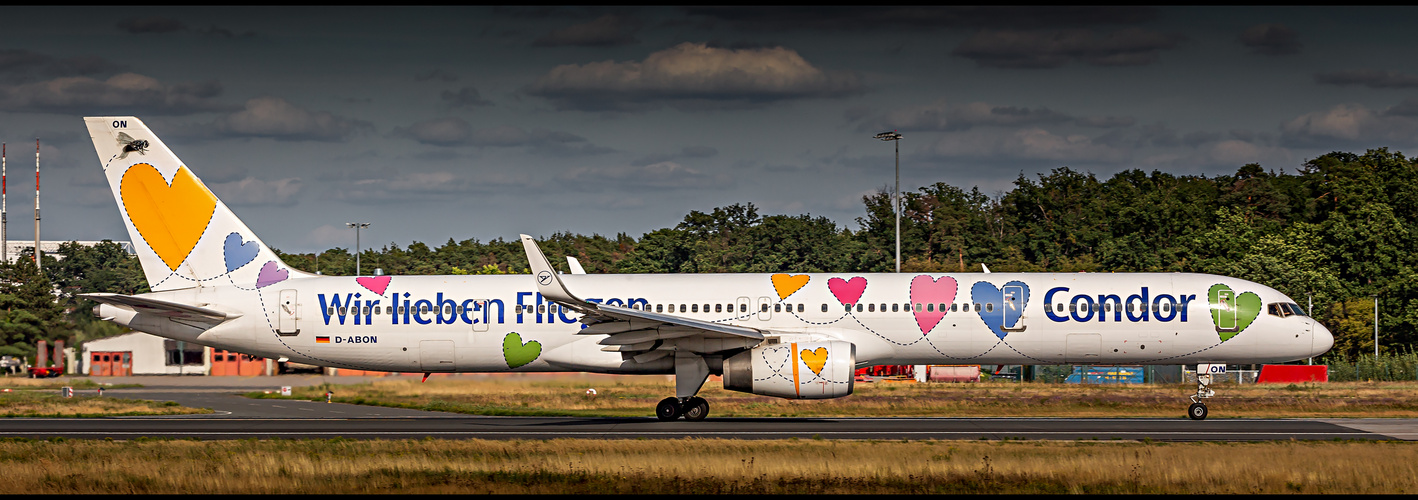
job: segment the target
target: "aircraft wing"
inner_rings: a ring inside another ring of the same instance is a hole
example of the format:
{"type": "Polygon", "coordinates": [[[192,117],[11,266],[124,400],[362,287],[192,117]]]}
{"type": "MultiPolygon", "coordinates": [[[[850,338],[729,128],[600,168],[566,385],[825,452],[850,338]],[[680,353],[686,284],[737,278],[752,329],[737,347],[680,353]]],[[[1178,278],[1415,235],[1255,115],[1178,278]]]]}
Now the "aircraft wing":
{"type": "Polygon", "coordinates": [[[610,336],[599,342],[605,350],[643,354],[636,356],[636,360],[641,362],[656,359],[672,351],[653,352],[663,347],[672,347],[693,352],[708,353],[756,345],[764,339],[764,331],[756,328],[710,322],[668,314],[588,302],[577,297],[568,290],[558,274],[530,236],[521,235],[530,266],[537,282],[538,290],[544,298],[583,315],[580,321],[587,325],[580,333],[587,335],[604,334],[610,336]]]}
{"type": "Polygon", "coordinates": [[[220,311],[175,302],[143,297],[109,293],[91,293],[78,295],[94,301],[134,311],[140,313],[167,317],[174,320],[193,322],[214,326],[221,323],[234,316],[220,311]]]}

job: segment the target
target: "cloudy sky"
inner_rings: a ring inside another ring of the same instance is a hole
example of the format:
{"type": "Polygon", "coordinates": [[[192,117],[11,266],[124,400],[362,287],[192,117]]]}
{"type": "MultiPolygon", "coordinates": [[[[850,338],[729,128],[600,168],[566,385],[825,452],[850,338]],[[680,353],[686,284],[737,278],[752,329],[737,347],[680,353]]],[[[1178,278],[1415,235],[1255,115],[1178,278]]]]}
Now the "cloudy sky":
{"type": "Polygon", "coordinates": [[[0,36],[0,140],[9,143],[11,239],[32,238],[27,180],[34,138],[43,141],[45,239],[128,239],[80,117],[121,113],[140,117],[268,244],[288,252],[354,246],[350,221],[371,222],[360,238],[366,246],[572,232],[638,235],[677,223],[689,211],[752,201],[765,214],[821,214],[850,229],[864,212],[860,197],[892,183],[893,147],[870,137],[879,131],[900,130],[902,188],[941,182],[998,193],[1017,179],[1066,165],[1104,177],[1128,168],[1211,175],[1229,173],[1249,161],[1292,173],[1304,160],[1326,152],[1384,146],[1408,153],[1418,141],[1418,35],[1415,8],[1039,8],[555,8],[337,8],[7,7],[7,26],[0,36]]]}

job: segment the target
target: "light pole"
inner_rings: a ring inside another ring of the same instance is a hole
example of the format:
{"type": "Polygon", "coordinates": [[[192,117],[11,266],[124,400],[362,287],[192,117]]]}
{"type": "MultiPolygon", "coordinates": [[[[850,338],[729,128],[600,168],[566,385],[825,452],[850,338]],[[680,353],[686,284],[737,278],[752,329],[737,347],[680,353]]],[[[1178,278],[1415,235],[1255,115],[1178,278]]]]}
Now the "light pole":
{"type": "Polygon", "coordinates": [[[356,229],[356,257],[357,267],[356,274],[357,276],[361,275],[360,268],[360,244],[359,233],[361,228],[367,228],[371,223],[356,223],[352,222],[347,224],[347,227],[356,229]]]}
{"type": "Polygon", "coordinates": [[[1374,302],[1374,331],[1375,353],[1376,362],[1379,352],[1379,342],[1378,311],[1379,313],[1377,298],[1377,294],[1372,294],[1374,302]]]}
{"type": "Polygon", "coordinates": [[[893,204],[893,210],[895,214],[896,259],[895,264],[895,272],[900,273],[901,262],[900,249],[900,205],[899,172],[899,141],[903,136],[895,131],[877,133],[874,137],[883,141],[893,141],[895,144],[895,189],[892,196],[893,204]]]}

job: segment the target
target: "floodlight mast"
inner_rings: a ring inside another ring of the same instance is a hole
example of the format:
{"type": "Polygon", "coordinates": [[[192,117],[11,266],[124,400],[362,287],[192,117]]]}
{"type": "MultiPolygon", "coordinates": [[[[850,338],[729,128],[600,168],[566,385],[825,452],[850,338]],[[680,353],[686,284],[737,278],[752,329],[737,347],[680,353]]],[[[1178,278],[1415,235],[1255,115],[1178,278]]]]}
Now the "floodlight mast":
{"type": "Polygon", "coordinates": [[[877,133],[874,137],[883,141],[891,141],[895,143],[895,189],[892,196],[893,204],[893,210],[895,214],[895,229],[896,249],[895,272],[899,274],[901,269],[900,218],[900,208],[901,202],[900,198],[899,177],[899,141],[903,136],[895,131],[877,133]]]}
{"type": "Polygon", "coordinates": [[[356,275],[358,276],[362,275],[360,268],[360,242],[359,235],[360,229],[369,227],[370,223],[361,223],[351,222],[347,223],[347,227],[356,229],[356,258],[357,264],[356,275]]]}

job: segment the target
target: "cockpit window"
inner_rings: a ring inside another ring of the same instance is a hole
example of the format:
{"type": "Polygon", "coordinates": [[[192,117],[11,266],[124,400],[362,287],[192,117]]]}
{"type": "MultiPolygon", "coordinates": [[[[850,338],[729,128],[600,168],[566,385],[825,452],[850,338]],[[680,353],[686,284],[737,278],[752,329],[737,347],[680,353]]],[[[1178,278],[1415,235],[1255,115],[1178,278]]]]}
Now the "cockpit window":
{"type": "Polygon", "coordinates": [[[1303,317],[1307,316],[1302,308],[1298,304],[1290,303],[1270,303],[1267,307],[1267,312],[1271,315],[1282,317],[1282,318],[1294,315],[1303,317]]]}

